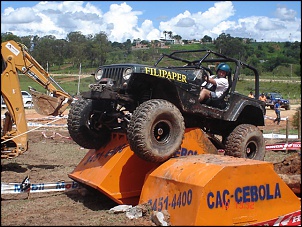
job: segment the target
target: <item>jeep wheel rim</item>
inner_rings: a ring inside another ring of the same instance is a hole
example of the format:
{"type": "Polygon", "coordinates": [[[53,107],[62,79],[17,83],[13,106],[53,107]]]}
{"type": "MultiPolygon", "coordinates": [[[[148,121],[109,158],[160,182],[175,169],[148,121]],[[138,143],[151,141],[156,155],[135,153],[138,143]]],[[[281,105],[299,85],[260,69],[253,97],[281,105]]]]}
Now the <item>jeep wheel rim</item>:
{"type": "Polygon", "coordinates": [[[153,130],[153,138],[157,143],[161,144],[165,144],[169,142],[170,138],[171,130],[172,126],[170,122],[165,120],[161,120],[155,123],[154,125],[153,130]]]}
{"type": "Polygon", "coordinates": [[[253,142],[249,142],[246,147],[245,151],[246,155],[247,158],[252,159],[254,159],[252,158],[256,155],[257,149],[257,145],[253,142]]]}

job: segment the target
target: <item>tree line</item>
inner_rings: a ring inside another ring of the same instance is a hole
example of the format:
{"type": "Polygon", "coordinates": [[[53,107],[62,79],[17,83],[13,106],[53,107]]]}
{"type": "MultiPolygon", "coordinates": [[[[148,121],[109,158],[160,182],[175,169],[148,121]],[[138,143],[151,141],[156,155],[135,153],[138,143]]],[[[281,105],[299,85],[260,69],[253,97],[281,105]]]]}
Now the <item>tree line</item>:
{"type": "MultiPolygon", "coordinates": [[[[132,41],[129,39],[122,43],[109,41],[107,36],[103,31],[94,35],[84,35],[79,31],[67,33],[66,39],[56,39],[54,35],[49,35],[41,37],[37,36],[17,36],[10,32],[0,34],[2,42],[12,40],[22,43],[28,48],[28,52],[44,67],[49,65],[55,70],[60,70],[63,65],[69,64],[71,68],[78,69],[80,64],[84,68],[95,68],[100,65],[127,62],[153,64],[158,57],[161,51],[160,49],[159,40],[150,41],[144,40],[139,41],[146,46],[146,49],[136,50],[132,47],[136,46],[137,39],[132,41]]],[[[300,58],[301,50],[301,42],[256,42],[250,39],[237,37],[233,37],[229,34],[222,33],[214,40],[208,36],[204,36],[196,47],[203,49],[210,49],[223,54],[240,60],[254,66],[261,72],[281,73],[290,75],[301,76],[300,58]]],[[[185,49],[190,45],[188,40],[183,40],[186,45],[164,43],[170,46],[170,50],[177,48],[185,49]]],[[[172,36],[172,32],[166,31],[165,36],[167,33],[171,37],[176,38],[176,36],[172,36]]],[[[177,36],[178,42],[181,37],[177,36]]]]}

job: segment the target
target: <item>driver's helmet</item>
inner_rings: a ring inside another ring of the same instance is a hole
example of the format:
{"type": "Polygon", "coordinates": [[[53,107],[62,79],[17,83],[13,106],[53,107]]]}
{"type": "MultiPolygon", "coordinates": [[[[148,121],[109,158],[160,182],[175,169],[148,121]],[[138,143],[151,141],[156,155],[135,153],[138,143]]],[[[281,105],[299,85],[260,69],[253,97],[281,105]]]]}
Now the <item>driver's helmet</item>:
{"type": "Polygon", "coordinates": [[[229,65],[225,63],[220,63],[217,68],[216,73],[217,74],[219,70],[225,71],[227,73],[231,72],[229,71],[231,70],[229,65]]]}

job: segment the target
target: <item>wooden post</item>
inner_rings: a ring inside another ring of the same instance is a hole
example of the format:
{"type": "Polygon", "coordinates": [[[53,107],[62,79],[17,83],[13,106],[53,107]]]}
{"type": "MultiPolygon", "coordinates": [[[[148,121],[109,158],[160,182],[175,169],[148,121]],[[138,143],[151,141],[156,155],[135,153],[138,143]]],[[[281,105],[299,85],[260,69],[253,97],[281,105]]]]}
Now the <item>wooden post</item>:
{"type": "Polygon", "coordinates": [[[301,137],[301,110],[298,110],[298,138],[300,141],[301,137]]]}
{"type": "MultiPolygon", "coordinates": [[[[288,144],[288,140],[289,128],[289,121],[287,116],[286,121],[286,144],[288,144]]],[[[288,150],[286,145],[286,153],[288,153],[288,150]]]]}

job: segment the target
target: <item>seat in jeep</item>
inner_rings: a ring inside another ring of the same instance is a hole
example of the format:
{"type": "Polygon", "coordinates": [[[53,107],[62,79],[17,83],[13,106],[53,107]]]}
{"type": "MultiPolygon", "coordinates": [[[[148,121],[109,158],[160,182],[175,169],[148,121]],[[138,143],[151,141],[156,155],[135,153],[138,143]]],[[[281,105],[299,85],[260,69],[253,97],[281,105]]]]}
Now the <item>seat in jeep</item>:
{"type": "Polygon", "coordinates": [[[229,93],[229,91],[232,85],[232,75],[230,70],[227,75],[229,85],[226,91],[218,98],[213,98],[211,97],[205,101],[205,104],[209,106],[212,106],[217,108],[222,109],[226,108],[227,104],[227,100],[226,102],[225,98],[229,93]]]}

